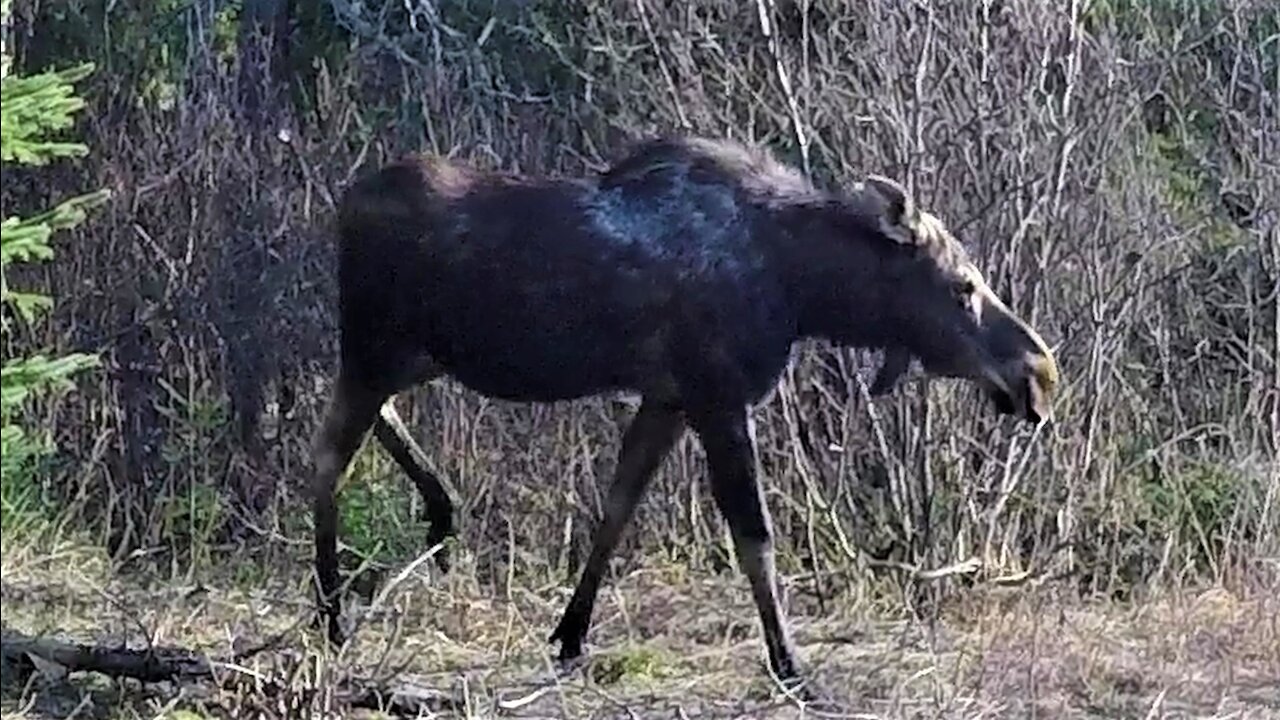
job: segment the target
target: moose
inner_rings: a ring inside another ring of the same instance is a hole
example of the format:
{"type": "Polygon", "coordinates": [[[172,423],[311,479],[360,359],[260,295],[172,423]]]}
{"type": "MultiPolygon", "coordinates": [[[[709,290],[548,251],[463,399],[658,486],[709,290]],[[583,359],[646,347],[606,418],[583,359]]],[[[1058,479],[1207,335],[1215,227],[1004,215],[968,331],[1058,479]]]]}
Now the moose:
{"type": "MultiPolygon", "coordinates": [[[[757,473],[748,413],[774,389],[797,341],[816,337],[841,346],[884,349],[886,361],[872,385],[876,395],[890,391],[915,359],[929,376],[969,380],[1002,412],[1036,424],[1049,420],[1059,369],[1044,340],[995,295],[956,238],[895,181],[873,174],[848,189],[825,190],[757,146],[705,137],[662,137],[639,142],[623,158],[590,179],[542,177],[482,170],[438,156],[417,154],[390,163],[351,184],[338,205],[340,363],[314,449],[314,540],[320,611],[332,642],[343,643],[336,548],[335,485],[369,428],[424,496],[431,547],[453,534],[453,500],[392,404],[397,393],[445,375],[477,393],[513,402],[554,402],[616,392],[640,395],[639,407],[624,434],[605,508],[576,588],[548,642],[559,641],[562,667],[579,660],[608,561],[658,465],[687,428],[693,431],[705,452],[713,498],[728,527],[757,609],[770,670],[781,680],[800,680],[801,670],[777,595],[772,524],[757,473]]],[[[435,557],[447,571],[448,555],[435,557]]]]}

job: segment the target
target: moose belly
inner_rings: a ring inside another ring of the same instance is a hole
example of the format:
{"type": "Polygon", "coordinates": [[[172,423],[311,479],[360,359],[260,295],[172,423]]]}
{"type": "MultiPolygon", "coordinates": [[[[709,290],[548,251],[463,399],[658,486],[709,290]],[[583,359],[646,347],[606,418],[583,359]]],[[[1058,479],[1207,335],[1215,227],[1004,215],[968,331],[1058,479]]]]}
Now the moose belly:
{"type": "Polygon", "coordinates": [[[483,322],[449,324],[454,327],[434,334],[427,350],[453,378],[474,391],[497,399],[526,402],[548,402],[574,399],[617,389],[630,389],[641,375],[640,366],[647,364],[643,332],[628,331],[627,323],[609,322],[607,318],[591,316],[536,318],[523,317],[523,313],[512,313],[483,322]]]}

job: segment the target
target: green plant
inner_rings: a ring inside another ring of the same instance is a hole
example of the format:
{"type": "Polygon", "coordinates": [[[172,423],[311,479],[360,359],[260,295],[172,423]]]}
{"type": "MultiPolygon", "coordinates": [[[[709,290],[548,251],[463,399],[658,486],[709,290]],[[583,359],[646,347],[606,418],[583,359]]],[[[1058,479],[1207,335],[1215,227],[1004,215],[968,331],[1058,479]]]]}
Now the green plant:
{"type": "Polygon", "coordinates": [[[1228,468],[1202,462],[1189,462],[1175,472],[1169,473],[1163,482],[1152,481],[1142,485],[1145,514],[1158,536],[1167,536],[1174,533],[1191,538],[1190,547],[1194,548],[1191,558],[1198,564],[1210,564],[1221,555],[1226,538],[1227,525],[1244,480],[1228,468]]]}
{"type": "Polygon", "coordinates": [[[210,559],[209,547],[224,517],[222,501],[218,491],[208,486],[191,484],[185,493],[166,497],[162,502],[163,507],[161,536],[172,542],[183,543],[189,554],[189,568],[196,568],[210,559]]]}
{"type": "MultiPolygon", "coordinates": [[[[6,535],[39,512],[40,498],[34,463],[52,449],[45,433],[23,425],[22,412],[29,401],[40,395],[69,389],[71,376],[98,363],[96,355],[76,353],[55,357],[40,353],[27,357],[5,358],[0,374],[0,497],[3,501],[0,518],[6,535]]],[[[88,150],[83,144],[59,141],[55,136],[72,125],[72,116],[85,105],[74,93],[74,83],[87,76],[94,68],[89,64],[27,76],[9,75],[10,57],[4,57],[0,78],[0,161],[39,166],[60,158],[83,156],[88,150]]],[[[87,210],[107,200],[108,191],[104,190],[68,199],[50,210],[27,218],[7,217],[0,226],[0,299],[5,311],[0,317],[0,330],[6,350],[10,347],[10,333],[15,321],[30,324],[52,305],[52,299],[43,294],[11,288],[7,274],[13,264],[51,261],[54,253],[49,241],[54,231],[73,227],[85,219],[87,210]]],[[[0,1],[0,15],[8,19],[11,0],[0,1]]]]}
{"type": "Polygon", "coordinates": [[[353,460],[339,503],[341,523],[344,530],[344,538],[358,555],[377,561],[393,562],[399,559],[410,558],[426,549],[422,543],[427,534],[426,524],[412,514],[412,489],[403,482],[397,482],[389,458],[381,448],[366,445],[353,460]]]}
{"type": "Polygon", "coordinates": [[[597,658],[591,666],[591,676],[593,681],[600,685],[613,685],[625,679],[640,682],[663,679],[678,674],[678,669],[672,657],[660,649],[638,646],[622,648],[597,658]]]}

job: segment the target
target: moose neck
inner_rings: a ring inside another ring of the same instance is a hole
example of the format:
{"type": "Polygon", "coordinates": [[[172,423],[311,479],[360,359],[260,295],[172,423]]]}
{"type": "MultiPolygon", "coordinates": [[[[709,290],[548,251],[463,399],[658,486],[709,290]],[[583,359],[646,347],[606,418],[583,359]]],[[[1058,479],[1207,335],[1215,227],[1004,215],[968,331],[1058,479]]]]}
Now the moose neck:
{"type": "Polygon", "coordinates": [[[782,214],[778,251],[786,288],[797,314],[799,334],[804,337],[824,339],[838,344],[867,348],[882,348],[888,343],[887,326],[884,311],[888,299],[887,256],[880,238],[873,237],[868,221],[845,202],[791,207],[782,214]]]}

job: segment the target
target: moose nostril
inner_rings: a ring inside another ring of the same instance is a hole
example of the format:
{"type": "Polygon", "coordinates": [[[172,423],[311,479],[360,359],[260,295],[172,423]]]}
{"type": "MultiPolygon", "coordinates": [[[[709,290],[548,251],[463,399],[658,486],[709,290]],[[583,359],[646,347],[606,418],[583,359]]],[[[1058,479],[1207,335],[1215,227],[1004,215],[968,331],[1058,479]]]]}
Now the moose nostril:
{"type": "Polygon", "coordinates": [[[1026,419],[1031,423],[1038,424],[1044,419],[1037,407],[1032,395],[1028,394],[1026,398],[1026,405],[1024,410],[1026,419]]]}
{"type": "Polygon", "coordinates": [[[1031,376],[1028,380],[1024,389],[1024,413],[1028,421],[1038,424],[1047,419],[1051,413],[1049,401],[1051,390],[1040,376],[1031,376]]]}

